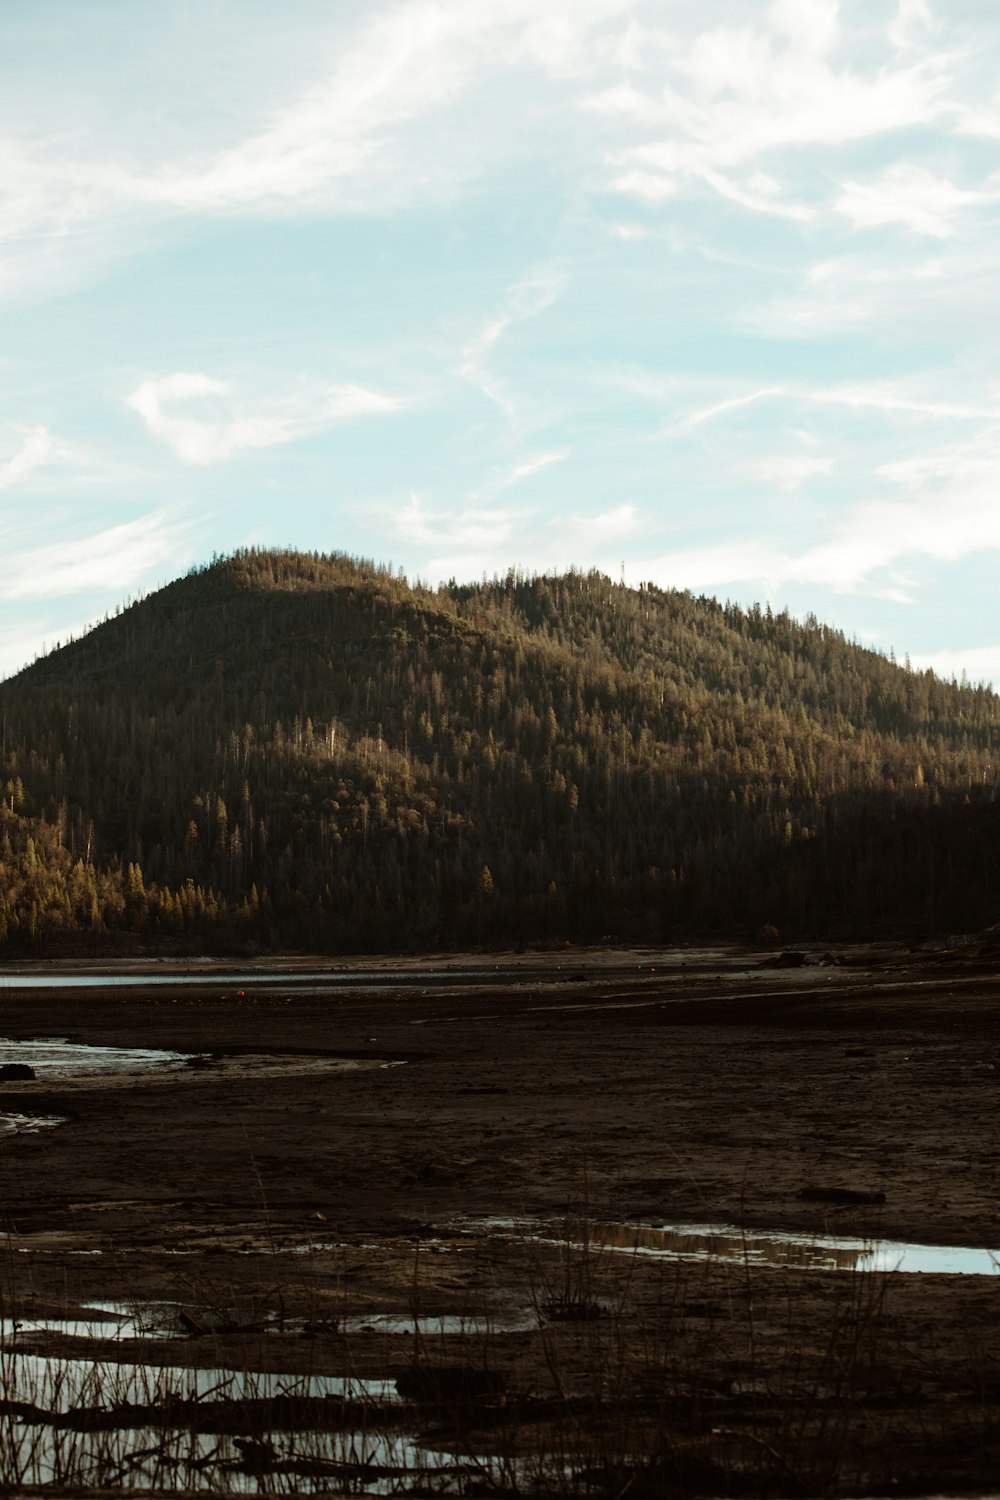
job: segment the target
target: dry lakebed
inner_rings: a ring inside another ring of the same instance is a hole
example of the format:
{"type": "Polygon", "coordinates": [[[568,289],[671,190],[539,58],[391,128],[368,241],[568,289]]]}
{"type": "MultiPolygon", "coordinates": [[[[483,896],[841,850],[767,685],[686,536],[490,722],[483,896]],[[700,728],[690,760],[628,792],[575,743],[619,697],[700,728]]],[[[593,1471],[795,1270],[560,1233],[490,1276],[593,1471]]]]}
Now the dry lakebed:
{"type": "Polygon", "coordinates": [[[0,1179],[3,1196],[0,1485],[210,1492],[788,1496],[987,1493],[1000,1463],[1000,1017],[998,964],[977,948],[936,953],[877,946],[787,954],[724,947],[481,955],[402,960],[5,965],[0,972],[0,1179]]]}

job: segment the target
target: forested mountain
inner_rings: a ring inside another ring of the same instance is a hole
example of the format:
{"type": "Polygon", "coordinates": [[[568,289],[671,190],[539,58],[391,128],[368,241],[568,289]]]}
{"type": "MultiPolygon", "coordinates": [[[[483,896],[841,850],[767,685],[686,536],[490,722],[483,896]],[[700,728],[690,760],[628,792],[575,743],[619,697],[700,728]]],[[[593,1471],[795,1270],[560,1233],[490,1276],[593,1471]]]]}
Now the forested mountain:
{"type": "Polygon", "coordinates": [[[913,672],[823,626],[646,585],[628,589],[597,573],[507,578],[470,586],[412,587],[388,570],[336,555],[246,551],[190,573],[0,684],[0,945],[42,951],[137,946],[207,950],[275,946],[344,951],[557,940],[667,940],[715,934],[744,937],[771,923],[787,938],[955,933],[1000,918],[1000,700],[991,692],[913,672]]]}

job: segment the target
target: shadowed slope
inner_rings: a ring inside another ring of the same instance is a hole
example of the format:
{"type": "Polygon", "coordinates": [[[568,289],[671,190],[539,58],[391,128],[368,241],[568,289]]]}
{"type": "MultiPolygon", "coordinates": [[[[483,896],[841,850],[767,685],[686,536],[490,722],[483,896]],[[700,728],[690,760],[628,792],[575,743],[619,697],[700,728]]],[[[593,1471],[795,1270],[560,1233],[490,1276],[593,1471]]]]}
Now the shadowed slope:
{"type": "Polygon", "coordinates": [[[336,556],[245,552],[188,575],[29,667],[0,689],[5,717],[2,934],[18,942],[129,931],[156,942],[270,943],[356,948],[605,936],[652,939],[773,924],[798,935],[955,930],[995,918],[998,898],[996,788],[1000,704],[992,693],[917,675],[823,627],[654,588],[627,589],[593,573],[422,590],[373,565],[336,556]]]}

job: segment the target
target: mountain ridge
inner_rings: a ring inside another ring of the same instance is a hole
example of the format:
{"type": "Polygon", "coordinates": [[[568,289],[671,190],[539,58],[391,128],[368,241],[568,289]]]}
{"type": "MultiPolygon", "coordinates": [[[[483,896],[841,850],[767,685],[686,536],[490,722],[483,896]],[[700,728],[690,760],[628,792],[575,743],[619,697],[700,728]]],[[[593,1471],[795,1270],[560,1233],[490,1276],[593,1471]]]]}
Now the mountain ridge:
{"type": "Polygon", "coordinates": [[[791,937],[923,935],[983,926],[998,915],[996,789],[1000,752],[1000,700],[989,689],[943,682],[850,642],[830,627],[643,584],[634,590],[594,572],[412,587],[389,569],[339,555],[247,549],[188,573],[0,684],[5,729],[0,767],[0,941],[13,948],[119,944],[396,949],[613,937],[659,941],[777,928],[791,937]]]}

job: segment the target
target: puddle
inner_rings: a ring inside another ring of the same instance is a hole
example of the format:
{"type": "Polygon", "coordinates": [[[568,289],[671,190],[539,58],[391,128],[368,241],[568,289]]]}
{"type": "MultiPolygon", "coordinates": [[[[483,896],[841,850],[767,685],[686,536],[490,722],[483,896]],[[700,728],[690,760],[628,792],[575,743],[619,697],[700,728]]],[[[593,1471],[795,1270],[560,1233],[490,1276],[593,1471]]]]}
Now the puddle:
{"type": "MultiPolygon", "coordinates": [[[[255,1493],[277,1487],[292,1494],[314,1489],[390,1494],[431,1479],[435,1490],[463,1493],[462,1474],[485,1469],[482,1462],[461,1465],[452,1454],[427,1448],[399,1424],[404,1409],[393,1380],[239,1372],[225,1369],[183,1369],[50,1357],[19,1350],[16,1339],[0,1341],[0,1382],[12,1419],[6,1420],[0,1454],[0,1484],[154,1488],[255,1493]]],[[[94,1325],[78,1322],[79,1327],[117,1325],[120,1318],[109,1308],[94,1308],[94,1325]]]]}
{"type": "MultiPolygon", "coordinates": [[[[146,1407],[174,1402],[244,1402],[300,1399],[304,1401],[353,1401],[400,1406],[394,1380],[351,1377],[238,1371],[222,1368],[165,1367],[135,1363],[54,1356],[18,1349],[18,1333],[0,1346],[0,1372],[6,1401],[21,1401],[48,1412],[63,1413],[79,1408],[119,1409],[130,1406],[146,1407]]],[[[45,1319],[39,1326],[52,1327],[45,1319]]]]}
{"type": "Polygon", "coordinates": [[[137,969],[69,972],[62,969],[0,969],[0,992],[36,990],[136,989],[197,986],[230,991],[230,999],[251,998],[255,991],[281,989],[288,993],[311,994],[332,990],[421,990],[458,987],[469,989],[642,978],[658,974],[701,968],[707,963],[719,969],[746,969],[746,957],[712,950],[679,950],[658,955],[653,963],[624,960],[620,962],[587,961],[554,964],[526,961],[489,965],[454,964],[435,967],[389,967],[317,969],[214,969],[207,964],[182,971],[143,972],[137,969]]]}
{"type": "Polygon", "coordinates": [[[65,1121],[59,1117],[31,1116],[19,1113],[5,1111],[0,1114],[0,1138],[23,1133],[36,1133],[42,1130],[56,1127],[65,1121]]]}
{"type": "Polygon", "coordinates": [[[498,968],[492,969],[285,971],[256,971],[226,972],[206,970],[183,973],[90,973],[70,974],[62,972],[30,973],[0,969],[0,991],[43,989],[86,989],[209,986],[232,990],[234,998],[243,998],[260,989],[300,990],[306,985],[310,994],[316,987],[346,989],[378,989],[425,988],[431,986],[495,986],[525,983],[530,978],[557,980],[563,977],[558,971],[548,969],[498,968]]]}
{"type": "Polygon", "coordinates": [[[360,1315],[338,1319],[338,1328],[345,1332],[369,1332],[414,1337],[416,1332],[422,1338],[458,1336],[487,1338],[492,1335],[531,1331],[538,1329],[538,1317],[534,1312],[526,1310],[516,1313],[461,1315],[457,1314],[425,1315],[375,1314],[366,1316],[360,1315]]]}
{"type": "Polygon", "coordinates": [[[491,1478],[499,1466],[485,1459],[461,1461],[450,1453],[423,1447],[414,1436],[403,1432],[340,1431],[286,1431],[269,1425],[265,1435],[247,1439],[230,1433],[158,1427],[118,1428],[93,1434],[20,1425],[13,1428],[0,1479],[33,1486],[66,1485],[93,1488],[119,1487],[192,1493],[291,1494],[321,1493],[390,1495],[408,1493],[464,1495],[470,1477],[491,1478]]]}
{"type": "MultiPolygon", "coordinates": [[[[191,1330],[182,1323],[180,1304],[167,1303],[134,1305],[105,1303],[75,1309],[70,1316],[58,1312],[0,1318],[0,1347],[21,1351],[51,1335],[93,1341],[187,1338],[191,1330]]],[[[346,1333],[369,1333],[427,1339],[450,1337],[485,1338],[499,1334],[533,1331],[538,1328],[538,1316],[529,1309],[491,1313],[463,1314],[359,1314],[332,1320],[338,1331],[346,1333]]],[[[197,1309],[192,1314],[207,1332],[258,1331],[274,1334],[301,1334],[311,1320],[250,1316],[242,1321],[229,1312],[223,1321],[197,1309]]]]}
{"type": "Polygon", "coordinates": [[[145,1304],[141,1307],[115,1303],[89,1305],[75,1310],[73,1317],[57,1313],[32,1316],[28,1314],[0,1319],[0,1337],[7,1348],[20,1347],[26,1343],[53,1333],[65,1337],[102,1341],[144,1338],[162,1338],[178,1336],[182,1331],[178,1318],[179,1308],[172,1304],[145,1304]]]}
{"type": "Polygon", "coordinates": [[[101,973],[69,974],[58,972],[28,974],[14,971],[0,971],[0,991],[43,989],[76,989],[137,988],[171,986],[209,985],[241,991],[248,986],[293,987],[298,983],[340,979],[343,983],[346,976],[333,976],[323,972],[309,973],[250,973],[206,972],[145,974],[141,973],[101,973]]]}
{"type": "Polygon", "coordinates": [[[588,1247],[596,1254],[608,1252],[685,1261],[712,1261],[815,1271],[868,1271],[913,1274],[997,1275],[1000,1271],[1000,1250],[934,1245],[845,1236],[807,1236],[790,1232],[745,1230],[733,1225],[680,1224],[648,1225],[573,1221],[560,1225],[513,1219],[463,1220],[463,1225],[509,1236],[521,1236],[544,1244],[588,1247]]]}
{"type": "Polygon", "coordinates": [[[184,1067],[189,1061],[189,1054],[153,1049],[112,1047],[73,1043],[63,1039],[41,1039],[15,1040],[3,1038],[0,1042],[0,1066],[23,1063],[33,1068],[38,1079],[43,1080],[123,1072],[141,1072],[159,1069],[184,1067]]]}

